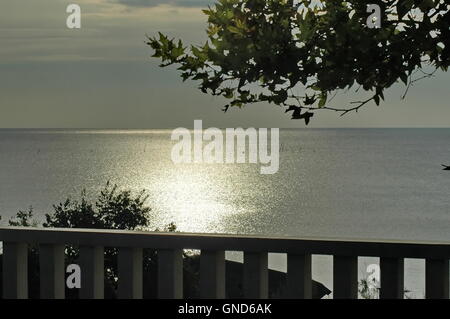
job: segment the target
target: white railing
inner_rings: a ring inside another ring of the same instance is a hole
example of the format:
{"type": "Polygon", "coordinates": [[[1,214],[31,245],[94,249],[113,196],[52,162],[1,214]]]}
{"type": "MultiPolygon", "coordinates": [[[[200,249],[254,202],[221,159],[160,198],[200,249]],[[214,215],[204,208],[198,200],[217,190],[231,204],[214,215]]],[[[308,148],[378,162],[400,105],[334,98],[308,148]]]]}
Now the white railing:
{"type": "Polygon", "coordinates": [[[244,251],[243,282],[244,298],[268,298],[268,253],[287,253],[287,298],[312,298],[311,255],[333,255],[333,298],[358,298],[358,256],[369,256],[380,257],[381,281],[380,298],[404,298],[404,258],[422,258],[426,260],[425,280],[426,298],[449,298],[449,273],[450,243],[329,239],[323,238],[282,238],[257,236],[147,232],[108,230],[7,227],[0,229],[0,240],[3,244],[3,298],[28,298],[27,258],[29,244],[39,244],[41,298],[64,298],[65,284],[64,254],[66,244],[77,245],[80,251],[79,263],[82,270],[80,298],[104,298],[104,247],[115,247],[119,249],[118,266],[118,298],[142,298],[143,284],[143,249],[149,248],[157,250],[158,266],[158,298],[183,298],[183,249],[201,250],[200,263],[200,293],[202,298],[225,298],[225,251],[244,251]]]}

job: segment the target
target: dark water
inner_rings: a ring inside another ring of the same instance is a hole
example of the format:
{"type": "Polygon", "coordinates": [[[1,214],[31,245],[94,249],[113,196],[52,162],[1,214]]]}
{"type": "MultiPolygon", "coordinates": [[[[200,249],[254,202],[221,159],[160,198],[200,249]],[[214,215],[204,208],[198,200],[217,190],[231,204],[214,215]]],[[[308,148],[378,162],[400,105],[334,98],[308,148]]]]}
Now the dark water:
{"type": "Polygon", "coordinates": [[[180,231],[208,232],[253,233],[299,236],[313,236],[394,239],[450,240],[450,172],[442,171],[439,164],[450,163],[450,129],[315,129],[311,130],[281,130],[280,171],[274,175],[260,175],[260,165],[248,164],[173,164],[170,155],[172,145],[169,130],[150,131],[56,131],[0,130],[0,213],[3,223],[18,210],[33,206],[38,216],[51,210],[51,205],[63,200],[69,195],[76,197],[84,187],[92,196],[109,180],[124,188],[136,190],[147,189],[150,195],[149,204],[152,208],[152,227],[160,227],[174,221],[180,231]]]}

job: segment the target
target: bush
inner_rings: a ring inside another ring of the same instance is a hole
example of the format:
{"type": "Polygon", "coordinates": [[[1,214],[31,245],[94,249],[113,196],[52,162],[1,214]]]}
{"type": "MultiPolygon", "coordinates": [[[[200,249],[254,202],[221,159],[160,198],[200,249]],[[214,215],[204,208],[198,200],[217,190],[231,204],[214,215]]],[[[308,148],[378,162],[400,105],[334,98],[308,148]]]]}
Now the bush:
{"type": "MultiPolygon", "coordinates": [[[[42,227],[108,229],[135,230],[143,230],[149,226],[150,218],[149,214],[151,210],[146,204],[148,196],[144,190],[135,195],[130,190],[119,190],[118,186],[108,182],[94,202],[87,199],[86,190],[82,190],[80,199],[67,198],[65,201],[53,206],[54,212],[45,214],[45,221],[42,227]]],[[[115,291],[117,287],[117,278],[118,270],[117,261],[118,249],[105,246],[105,298],[115,298],[115,291]]],[[[31,245],[29,251],[29,298],[39,298],[39,264],[38,247],[31,245]]],[[[38,223],[34,218],[33,208],[29,207],[28,211],[19,211],[9,222],[9,226],[37,227],[38,223]]],[[[154,251],[144,250],[144,272],[146,276],[145,281],[156,281],[156,255],[154,251]]],[[[68,245],[66,249],[66,264],[78,263],[78,247],[68,245]]],[[[144,296],[151,297],[156,296],[155,284],[146,285],[149,288],[144,291],[144,296]]],[[[66,289],[67,298],[77,298],[77,291],[66,289]]],[[[169,224],[163,231],[176,231],[175,224],[169,224]]]]}

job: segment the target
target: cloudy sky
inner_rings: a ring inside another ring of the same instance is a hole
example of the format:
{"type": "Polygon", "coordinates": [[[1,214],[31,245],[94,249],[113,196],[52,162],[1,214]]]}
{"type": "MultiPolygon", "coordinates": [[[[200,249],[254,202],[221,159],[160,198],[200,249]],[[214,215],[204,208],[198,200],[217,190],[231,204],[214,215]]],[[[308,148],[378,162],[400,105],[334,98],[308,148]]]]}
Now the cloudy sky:
{"type": "MultiPolygon", "coordinates": [[[[230,127],[243,126],[268,127],[304,127],[304,123],[290,120],[278,107],[263,104],[253,105],[241,110],[232,110],[226,114],[220,111],[225,101],[200,93],[194,83],[183,83],[174,70],[157,68],[158,61],[150,59],[151,51],[144,43],[146,34],[152,35],[159,31],[195,44],[204,43],[206,19],[200,9],[214,0],[32,0],[0,0],[0,128],[141,128],[192,127],[194,119],[203,119],[206,126],[230,127]],[[82,13],[82,26],[80,30],[66,28],[66,7],[73,2],[81,6],[82,13]]],[[[400,85],[390,90],[386,96],[388,101],[380,107],[373,106],[342,118],[337,114],[324,112],[311,123],[312,127],[450,127],[449,88],[450,74],[439,73],[436,78],[418,83],[404,101],[400,99],[404,88],[400,85]]]]}

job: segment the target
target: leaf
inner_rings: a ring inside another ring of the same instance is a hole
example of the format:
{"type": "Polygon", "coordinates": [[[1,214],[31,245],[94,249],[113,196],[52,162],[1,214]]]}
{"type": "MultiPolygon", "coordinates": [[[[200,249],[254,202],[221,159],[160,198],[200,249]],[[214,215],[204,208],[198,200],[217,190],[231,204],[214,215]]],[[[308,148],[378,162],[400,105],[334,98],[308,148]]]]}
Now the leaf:
{"type": "Polygon", "coordinates": [[[316,101],[316,96],[314,95],[310,97],[306,94],[304,101],[305,105],[313,105],[316,101]]]}
{"type": "Polygon", "coordinates": [[[288,95],[286,91],[284,90],[280,90],[282,91],[278,91],[277,94],[273,96],[273,102],[279,105],[286,101],[286,100],[288,97],[288,95]]]}
{"type": "Polygon", "coordinates": [[[324,107],[327,101],[327,94],[326,92],[322,94],[318,104],[319,109],[320,108],[324,107]]]}
{"type": "Polygon", "coordinates": [[[379,95],[375,95],[374,98],[374,102],[375,102],[378,107],[380,103],[380,99],[379,95]]]}
{"type": "Polygon", "coordinates": [[[402,73],[401,75],[400,73],[400,78],[402,82],[406,85],[408,84],[408,75],[406,73],[402,73]]]}
{"type": "Polygon", "coordinates": [[[229,26],[227,27],[228,31],[230,31],[232,33],[237,34],[241,34],[241,30],[234,26],[229,26]]]}

